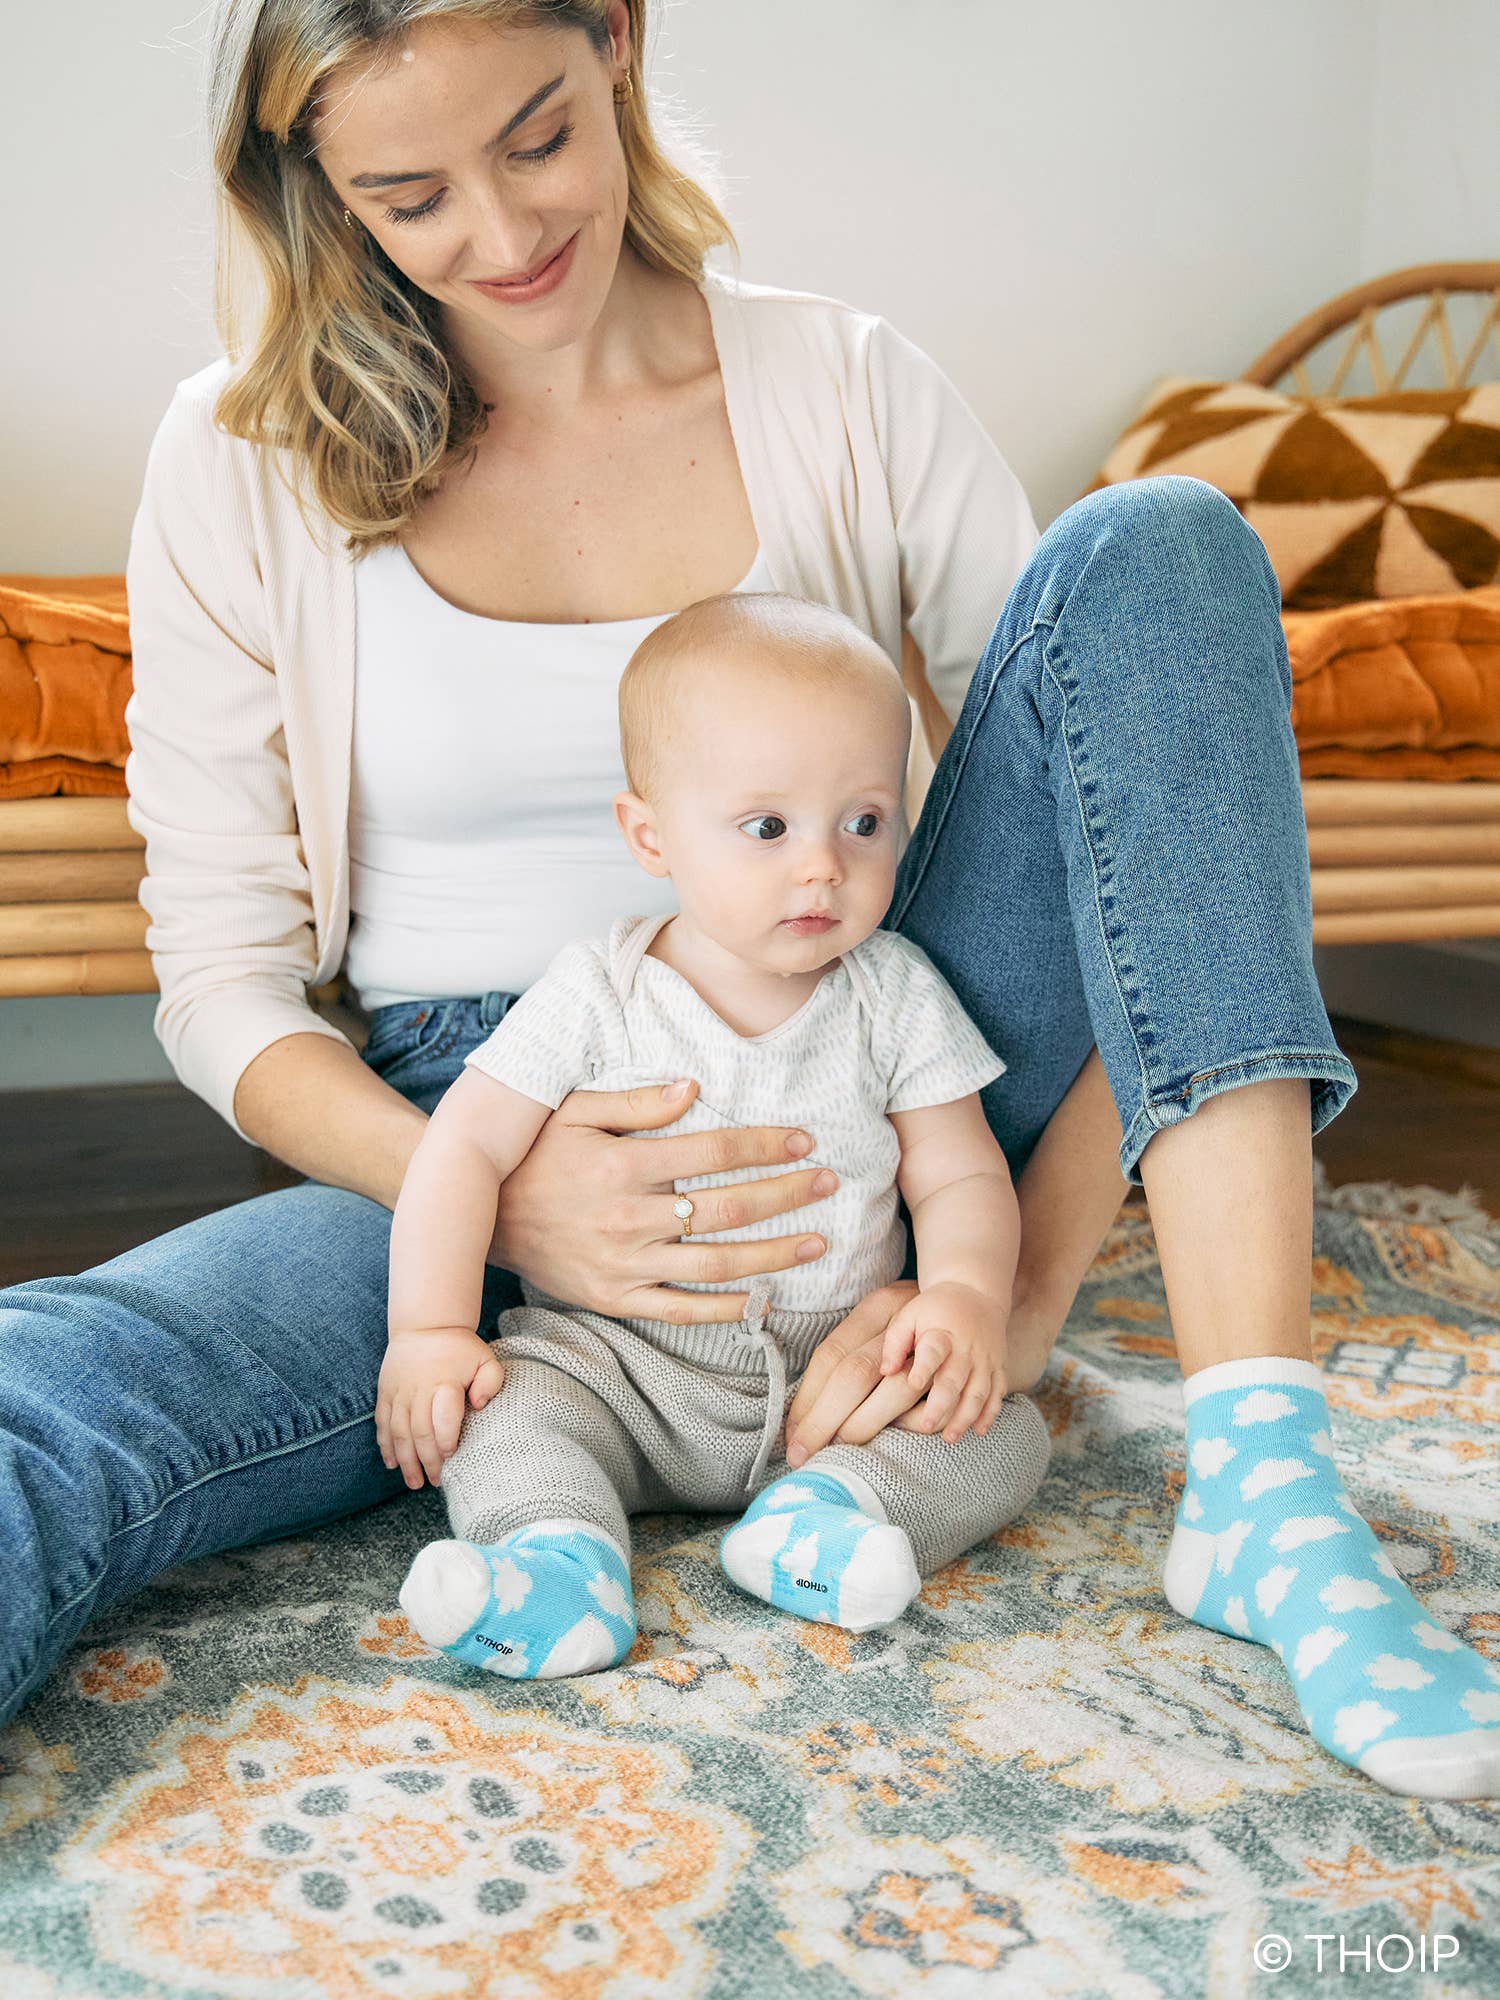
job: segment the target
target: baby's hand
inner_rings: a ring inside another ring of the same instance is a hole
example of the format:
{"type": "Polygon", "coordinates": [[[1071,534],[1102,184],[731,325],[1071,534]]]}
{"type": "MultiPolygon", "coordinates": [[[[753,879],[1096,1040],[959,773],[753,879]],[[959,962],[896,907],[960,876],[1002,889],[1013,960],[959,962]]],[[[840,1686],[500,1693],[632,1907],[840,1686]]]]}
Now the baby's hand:
{"type": "Polygon", "coordinates": [[[925,1403],[901,1421],[904,1428],[927,1432],[941,1430],[946,1442],[957,1442],[972,1426],[983,1436],[990,1429],[1005,1393],[1005,1337],[1009,1305],[962,1283],[941,1282],[921,1290],[896,1312],[887,1329],[882,1349],[881,1376],[889,1376],[908,1366],[911,1386],[925,1391],[925,1403]]]}
{"type": "Polygon", "coordinates": [[[478,1411],[502,1386],[506,1370],[487,1343],[471,1330],[452,1328],[392,1332],[380,1374],[376,1410],[377,1442],[386,1468],[400,1467],[409,1489],[422,1487],[425,1476],[438,1486],[443,1460],[456,1449],[466,1404],[478,1411]]]}

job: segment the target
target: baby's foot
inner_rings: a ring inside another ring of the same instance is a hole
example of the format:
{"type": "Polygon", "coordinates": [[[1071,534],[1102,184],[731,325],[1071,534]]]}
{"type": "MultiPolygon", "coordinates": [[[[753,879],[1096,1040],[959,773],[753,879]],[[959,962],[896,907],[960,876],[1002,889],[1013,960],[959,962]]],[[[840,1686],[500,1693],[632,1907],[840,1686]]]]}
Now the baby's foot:
{"type": "Polygon", "coordinates": [[[546,1521],[516,1531],[489,1545],[441,1539],[418,1552],[398,1597],[420,1637],[455,1659],[516,1679],[554,1678],[591,1672],[617,1664],[628,1652],[636,1631],[628,1563],[619,1545],[592,1525],[573,1521],[546,1521]]]}
{"type": "Polygon", "coordinates": [[[909,1539],[902,1529],[888,1523],[879,1501],[864,1481],[844,1470],[821,1472],[809,1465],[765,1488],[721,1542],[720,1559],[727,1574],[747,1592],[804,1618],[862,1632],[892,1623],[919,1593],[920,1581],[909,1539]]]}
{"type": "Polygon", "coordinates": [[[1500,1798],[1500,1668],[1429,1619],[1354,1506],[1333,1463],[1328,1411],[1320,1374],[1311,1362],[1268,1358],[1219,1363],[1193,1374],[1186,1383],[1188,1473],[1163,1577],[1166,1596],[1177,1612],[1215,1630],[1267,1644],[1283,1662],[1311,1733],[1326,1750],[1398,1793],[1445,1799],[1500,1798]]]}

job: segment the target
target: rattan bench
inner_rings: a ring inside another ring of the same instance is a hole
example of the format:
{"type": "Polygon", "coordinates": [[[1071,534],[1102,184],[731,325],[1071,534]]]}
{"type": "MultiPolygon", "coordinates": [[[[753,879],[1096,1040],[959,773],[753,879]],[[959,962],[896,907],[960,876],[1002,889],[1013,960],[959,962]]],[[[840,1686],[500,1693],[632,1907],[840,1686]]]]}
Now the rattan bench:
{"type": "MultiPolygon", "coordinates": [[[[1316,942],[1323,944],[1400,942],[1500,936],[1500,783],[1328,778],[1304,780],[1316,942]]],[[[1413,387],[1457,388],[1500,379],[1500,261],[1408,266],[1335,297],[1290,329],[1246,370],[1243,379],[1285,393],[1334,399],[1413,387]]]]}
{"type": "Polygon", "coordinates": [[[147,918],[136,897],[144,871],[144,842],[128,824],[124,798],[52,798],[0,801],[0,997],[150,992],[157,986],[144,942],[147,918]]]}

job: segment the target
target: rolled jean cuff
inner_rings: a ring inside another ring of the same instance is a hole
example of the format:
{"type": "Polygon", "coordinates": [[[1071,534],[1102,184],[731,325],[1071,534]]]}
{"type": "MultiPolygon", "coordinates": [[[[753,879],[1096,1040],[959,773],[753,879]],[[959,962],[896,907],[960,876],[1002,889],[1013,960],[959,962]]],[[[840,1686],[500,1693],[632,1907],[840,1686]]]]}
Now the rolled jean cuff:
{"type": "Polygon", "coordinates": [[[1274,1079],[1301,1078],[1311,1081],[1311,1132],[1314,1137],[1342,1110],[1358,1086],[1354,1067],[1336,1050],[1287,1050],[1281,1049],[1246,1055],[1191,1077],[1183,1089],[1144,1102],[1126,1131],[1118,1154],[1122,1175],[1134,1185],[1142,1185],[1137,1164],[1154,1132],[1186,1120],[1207,1099],[1226,1090],[1274,1079]]]}

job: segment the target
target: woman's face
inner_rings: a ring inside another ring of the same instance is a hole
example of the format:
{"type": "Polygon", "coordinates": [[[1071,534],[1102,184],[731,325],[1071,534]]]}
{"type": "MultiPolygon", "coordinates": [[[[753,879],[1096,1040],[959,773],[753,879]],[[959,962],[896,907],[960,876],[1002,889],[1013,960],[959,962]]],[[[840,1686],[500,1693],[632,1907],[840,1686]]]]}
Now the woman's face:
{"type": "Polygon", "coordinates": [[[319,160],[338,198],[411,282],[443,305],[454,327],[502,337],[532,350],[553,351],[578,340],[598,318],[615,275],[627,209],[627,178],[611,93],[628,62],[627,8],[618,0],[609,14],[615,49],[606,62],[580,30],[439,19],[420,22],[397,51],[372,67],[347,66],[330,80],[312,126],[319,160]]]}

